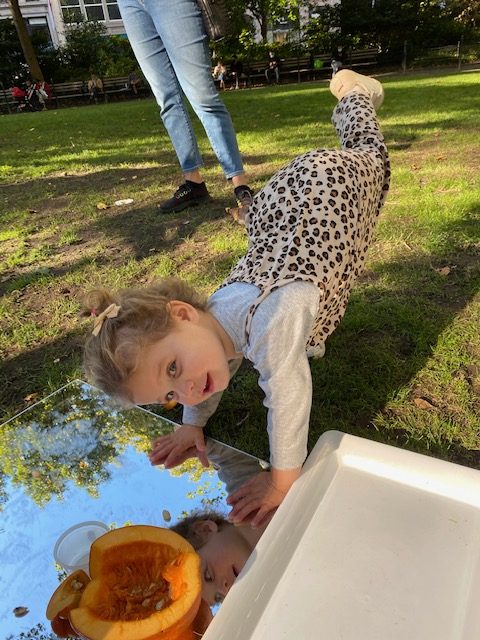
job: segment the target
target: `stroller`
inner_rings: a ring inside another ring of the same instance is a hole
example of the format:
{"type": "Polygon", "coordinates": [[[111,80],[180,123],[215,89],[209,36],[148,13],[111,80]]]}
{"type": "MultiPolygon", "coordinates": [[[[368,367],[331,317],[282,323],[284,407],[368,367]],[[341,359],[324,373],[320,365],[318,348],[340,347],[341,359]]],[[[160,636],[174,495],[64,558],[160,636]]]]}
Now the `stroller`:
{"type": "Polygon", "coordinates": [[[37,91],[34,84],[24,85],[24,87],[14,86],[11,89],[11,93],[17,104],[17,112],[38,111],[42,109],[37,91]]]}

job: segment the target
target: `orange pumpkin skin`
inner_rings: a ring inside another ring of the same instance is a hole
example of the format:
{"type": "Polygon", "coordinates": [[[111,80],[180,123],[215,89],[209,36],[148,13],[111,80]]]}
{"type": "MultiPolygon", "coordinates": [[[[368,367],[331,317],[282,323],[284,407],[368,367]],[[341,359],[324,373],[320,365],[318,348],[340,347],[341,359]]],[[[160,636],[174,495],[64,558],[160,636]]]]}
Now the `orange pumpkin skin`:
{"type": "Polygon", "coordinates": [[[83,592],[86,586],[90,581],[89,576],[82,570],[77,570],[65,578],[53,594],[48,604],[46,612],[46,616],[48,620],[53,620],[58,617],[67,618],[70,610],[77,607],[80,601],[83,592]]]}
{"type": "Polygon", "coordinates": [[[92,580],[83,592],[79,605],[69,613],[70,623],[80,637],[86,640],[195,640],[192,624],[200,605],[201,591],[200,559],[190,544],[183,538],[170,530],[151,526],[137,525],[118,529],[108,532],[96,540],[91,546],[89,567],[92,580]]]}
{"type": "Polygon", "coordinates": [[[71,626],[68,619],[64,618],[59,615],[51,621],[51,626],[52,630],[57,636],[61,638],[65,638],[78,637],[77,635],[71,626]]]}

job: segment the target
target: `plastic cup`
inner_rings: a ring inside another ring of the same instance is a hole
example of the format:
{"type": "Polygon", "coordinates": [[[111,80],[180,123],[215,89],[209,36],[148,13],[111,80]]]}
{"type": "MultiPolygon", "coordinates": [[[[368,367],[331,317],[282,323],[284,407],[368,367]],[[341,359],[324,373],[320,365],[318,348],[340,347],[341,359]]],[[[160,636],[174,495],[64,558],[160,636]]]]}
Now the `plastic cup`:
{"type": "Polygon", "coordinates": [[[107,525],[99,521],[86,521],[72,526],[63,533],[58,539],[55,545],[53,553],[55,561],[68,573],[81,569],[89,574],[89,561],[90,547],[95,540],[110,529],[107,525]]]}

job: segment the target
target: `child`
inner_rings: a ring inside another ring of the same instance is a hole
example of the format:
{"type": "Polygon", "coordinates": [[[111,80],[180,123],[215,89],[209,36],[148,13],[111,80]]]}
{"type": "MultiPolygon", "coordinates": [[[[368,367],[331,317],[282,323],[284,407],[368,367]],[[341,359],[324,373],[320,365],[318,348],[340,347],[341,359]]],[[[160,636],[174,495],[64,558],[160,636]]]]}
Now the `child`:
{"type": "MultiPolygon", "coordinates": [[[[188,540],[197,551],[201,559],[202,583],[202,597],[210,606],[223,600],[249,557],[267,525],[254,529],[249,526],[233,526],[219,511],[196,511],[171,527],[175,531],[188,540]]],[[[265,465],[258,460],[207,438],[206,443],[208,458],[217,470],[219,479],[223,481],[228,495],[243,484],[247,479],[259,473],[265,465]]]]}
{"type": "Polygon", "coordinates": [[[198,553],[201,559],[202,585],[202,598],[211,606],[217,603],[222,602],[252,553],[255,546],[266,528],[267,523],[253,530],[250,526],[234,526],[220,514],[216,512],[196,512],[171,528],[189,541],[198,553]]]}
{"type": "Polygon", "coordinates": [[[219,61],[215,67],[213,71],[213,77],[219,81],[219,86],[220,90],[225,90],[225,80],[227,69],[223,61],[219,61]]]}
{"type": "Polygon", "coordinates": [[[173,467],[194,454],[207,464],[203,428],[244,357],[248,358],[259,372],[259,384],[265,392],[272,468],[247,481],[228,498],[233,508],[228,518],[235,524],[250,521],[252,526],[261,526],[281,501],[297,477],[306,456],[312,385],[308,356],[323,356],[325,340],[334,330],[343,315],[353,283],[361,271],[375,224],[387,191],[390,173],[386,148],[374,113],[383,101],[383,88],[377,80],[341,69],[330,82],[330,90],[340,100],[332,117],[342,144],[342,150],[317,150],[301,155],[274,176],[255,197],[245,220],[250,248],[221,287],[206,302],[180,281],[166,281],[142,290],[128,290],[113,296],[103,291],[92,294],[89,306],[93,307],[94,331],[86,346],[86,366],[94,385],[138,404],[179,402],[184,405],[183,426],[156,441],[150,456],[152,463],[173,467]]]}

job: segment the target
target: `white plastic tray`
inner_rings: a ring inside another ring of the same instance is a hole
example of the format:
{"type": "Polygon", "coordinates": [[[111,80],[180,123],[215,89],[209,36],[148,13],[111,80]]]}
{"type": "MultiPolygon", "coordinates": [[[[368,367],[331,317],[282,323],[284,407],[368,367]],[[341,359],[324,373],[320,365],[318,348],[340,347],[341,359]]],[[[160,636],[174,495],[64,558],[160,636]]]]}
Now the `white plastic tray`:
{"type": "Polygon", "coordinates": [[[307,461],[304,472],[279,509],[205,635],[203,640],[480,640],[480,472],[456,465],[337,432],[331,431],[322,436],[307,461]]]}

